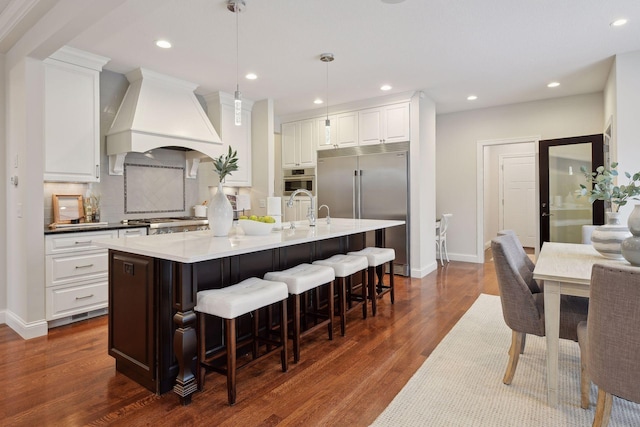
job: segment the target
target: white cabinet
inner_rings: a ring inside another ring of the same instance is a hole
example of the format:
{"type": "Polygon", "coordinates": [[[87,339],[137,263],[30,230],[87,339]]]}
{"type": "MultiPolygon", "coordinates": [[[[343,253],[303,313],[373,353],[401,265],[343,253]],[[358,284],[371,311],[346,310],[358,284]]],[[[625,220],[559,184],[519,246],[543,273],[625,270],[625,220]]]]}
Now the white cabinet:
{"type": "Polygon", "coordinates": [[[410,141],[410,126],[409,103],[401,103],[359,111],[359,117],[358,121],[359,129],[359,144],[364,145],[410,141]]]}
{"type": "Polygon", "coordinates": [[[64,47],[44,61],[44,180],[63,182],[98,182],[100,178],[100,154],[99,79],[100,70],[109,59],[66,47],[64,47]]]}
{"type": "Polygon", "coordinates": [[[311,200],[307,197],[296,197],[292,207],[288,207],[286,203],[287,199],[283,202],[284,204],[284,215],[282,220],[286,228],[286,223],[293,221],[306,221],[307,219],[308,211],[311,206],[311,200]]]}
{"type": "Polygon", "coordinates": [[[282,168],[297,168],[315,165],[315,121],[314,119],[300,121],[287,123],[282,124],[281,134],[282,148],[282,168]]]}
{"type": "Polygon", "coordinates": [[[98,246],[93,242],[97,239],[147,235],[147,227],[125,229],[68,233],[45,236],[45,261],[46,321],[55,321],[75,315],[108,307],[108,250],[98,246]]]}
{"type": "Polygon", "coordinates": [[[353,111],[329,116],[331,128],[331,140],[329,145],[326,144],[326,136],[325,123],[326,117],[316,119],[318,129],[317,131],[318,149],[337,148],[353,146],[358,145],[358,111],[353,111]]]}
{"type": "Polygon", "coordinates": [[[252,185],[252,157],[251,124],[253,102],[246,100],[242,100],[242,123],[239,127],[235,125],[235,114],[234,99],[232,95],[221,92],[217,92],[204,98],[207,104],[209,118],[224,144],[224,148],[223,153],[226,153],[229,145],[237,151],[238,159],[238,170],[226,177],[224,185],[236,187],[247,187],[252,185]]]}

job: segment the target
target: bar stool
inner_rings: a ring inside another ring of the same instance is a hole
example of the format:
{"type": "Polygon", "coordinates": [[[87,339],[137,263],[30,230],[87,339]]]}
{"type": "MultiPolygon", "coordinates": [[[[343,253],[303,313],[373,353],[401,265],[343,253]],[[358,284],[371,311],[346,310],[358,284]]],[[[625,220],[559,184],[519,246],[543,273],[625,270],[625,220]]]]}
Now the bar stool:
{"type": "MultiPolygon", "coordinates": [[[[324,260],[318,260],[313,262],[314,265],[321,265],[333,268],[338,289],[339,310],[340,318],[341,335],[345,336],[346,325],[347,303],[347,289],[349,292],[349,305],[352,301],[352,290],[351,275],[361,271],[363,275],[362,292],[361,299],[363,303],[363,318],[367,317],[366,301],[367,297],[367,289],[364,272],[368,267],[368,262],[366,257],[362,256],[357,256],[338,254],[324,260]]],[[[349,311],[355,307],[349,307],[349,311]]]]}
{"type": "Polygon", "coordinates": [[[368,261],[368,277],[367,281],[369,289],[369,295],[372,302],[372,312],[375,317],[377,311],[377,307],[376,300],[383,297],[386,293],[390,293],[391,304],[394,304],[394,271],[393,262],[395,259],[395,250],[392,248],[367,247],[359,251],[349,252],[348,255],[352,255],[365,256],[368,261]],[[384,275],[384,264],[388,262],[389,264],[390,277],[388,286],[383,284],[382,278],[384,275]],[[379,279],[376,284],[375,276],[376,271],[379,279]]]}
{"type": "Polygon", "coordinates": [[[328,326],[328,332],[329,340],[333,340],[333,322],[334,300],[334,291],[333,282],[335,278],[334,270],[326,266],[303,263],[287,270],[265,273],[264,280],[280,281],[287,284],[288,291],[293,301],[293,329],[292,333],[293,337],[293,345],[294,363],[298,363],[300,356],[300,338],[326,325],[328,326]],[[300,301],[301,295],[310,290],[317,289],[323,285],[327,285],[328,289],[328,293],[327,314],[318,313],[319,293],[316,291],[315,310],[311,313],[307,313],[305,303],[305,319],[310,314],[315,318],[316,322],[313,326],[301,333],[301,305],[300,301]],[[322,322],[317,322],[317,318],[323,318],[322,322]]]}
{"type": "Polygon", "coordinates": [[[281,363],[283,372],[287,372],[287,311],[286,304],[288,296],[287,286],[284,282],[269,281],[258,278],[252,277],[237,284],[219,289],[201,291],[197,293],[197,304],[195,308],[197,315],[197,346],[198,350],[197,365],[197,382],[199,391],[203,389],[206,368],[227,375],[228,404],[233,405],[236,400],[236,370],[248,366],[260,358],[271,354],[281,348],[281,363]],[[205,315],[209,315],[224,319],[224,335],[225,347],[207,358],[206,351],[205,315]],[[258,309],[280,302],[280,341],[271,339],[272,325],[267,324],[267,337],[259,337],[258,309]],[[236,319],[247,313],[253,313],[253,329],[251,338],[237,343],[236,328],[236,319]],[[237,348],[252,343],[252,360],[238,368],[236,357],[237,348]],[[258,343],[265,343],[273,347],[268,349],[266,353],[258,355],[258,343]],[[216,366],[213,362],[226,354],[226,369],[216,366]]]}

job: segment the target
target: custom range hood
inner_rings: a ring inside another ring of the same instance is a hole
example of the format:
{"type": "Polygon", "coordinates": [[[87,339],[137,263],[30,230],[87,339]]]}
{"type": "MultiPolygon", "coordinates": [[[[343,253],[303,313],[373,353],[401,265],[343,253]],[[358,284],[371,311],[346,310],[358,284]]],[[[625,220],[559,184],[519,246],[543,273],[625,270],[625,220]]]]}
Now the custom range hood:
{"type": "MultiPolygon", "coordinates": [[[[162,147],[178,147],[199,152],[212,158],[218,156],[222,151],[222,141],[193,92],[198,85],[141,68],[126,74],[130,84],[110,129],[106,135],[106,150],[109,157],[109,175],[122,175],[124,159],[128,152],[143,152],[162,147]]],[[[191,158],[199,158],[200,154],[192,153],[191,158]]]]}

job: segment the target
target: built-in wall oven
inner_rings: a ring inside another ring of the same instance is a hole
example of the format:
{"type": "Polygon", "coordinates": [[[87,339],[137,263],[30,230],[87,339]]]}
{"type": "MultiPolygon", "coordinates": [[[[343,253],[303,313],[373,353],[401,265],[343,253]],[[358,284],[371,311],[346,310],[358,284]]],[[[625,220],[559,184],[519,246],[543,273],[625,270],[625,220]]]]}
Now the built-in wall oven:
{"type": "Polygon", "coordinates": [[[316,189],[316,177],[315,168],[304,168],[300,169],[287,169],[283,170],[283,196],[290,196],[295,191],[299,189],[303,189],[308,191],[315,195],[316,189]]]}

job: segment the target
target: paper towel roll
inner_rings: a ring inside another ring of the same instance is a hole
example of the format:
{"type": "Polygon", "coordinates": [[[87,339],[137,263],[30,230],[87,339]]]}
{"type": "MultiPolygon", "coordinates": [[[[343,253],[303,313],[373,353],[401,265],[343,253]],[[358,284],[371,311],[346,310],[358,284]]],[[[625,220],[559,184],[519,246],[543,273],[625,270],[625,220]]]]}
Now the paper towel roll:
{"type": "Polygon", "coordinates": [[[268,197],[267,200],[267,215],[272,216],[280,216],[282,207],[281,206],[281,198],[279,197],[268,197]]]}

